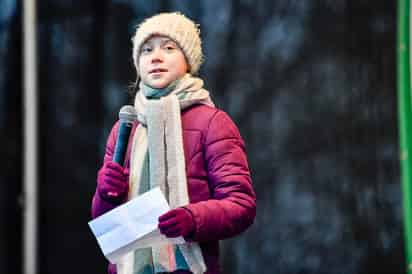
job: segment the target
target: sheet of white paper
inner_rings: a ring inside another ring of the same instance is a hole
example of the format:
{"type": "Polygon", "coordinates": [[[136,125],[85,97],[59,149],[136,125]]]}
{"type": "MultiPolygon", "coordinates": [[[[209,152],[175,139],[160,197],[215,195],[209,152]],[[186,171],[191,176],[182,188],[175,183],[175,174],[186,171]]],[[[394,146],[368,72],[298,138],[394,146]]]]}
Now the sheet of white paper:
{"type": "Polygon", "coordinates": [[[99,245],[108,260],[114,263],[125,254],[139,248],[161,245],[166,243],[181,244],[185,242],[182,237],[174,238],[168,238],[161,234],[157,228],[158,221],[158,217],[165,213],[169,210],[169,206],[159,187],[157,187],[104,214],[89,222],[89,225],[96,238],[99,245]]]}
{"type": "Polygon", "coordinates": [[[162,245],[166,243],[170,244],[182,244],[186,242],[182,237],[172,238],[168,238],[161,234],[158,229],[157,229],[152,232],[126,246],[111,253],[106,255],[106,257],[110,262],[115,263],[119,261],[124,255],[137,249],[140,248],[152,247],[162,245]]]}

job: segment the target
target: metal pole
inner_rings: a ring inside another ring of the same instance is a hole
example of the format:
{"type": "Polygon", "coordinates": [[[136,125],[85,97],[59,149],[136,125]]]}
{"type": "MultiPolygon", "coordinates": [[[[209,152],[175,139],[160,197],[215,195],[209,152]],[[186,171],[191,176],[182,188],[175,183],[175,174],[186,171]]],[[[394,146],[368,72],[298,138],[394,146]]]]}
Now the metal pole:
{"type": "Polygon", "coordinates": [[[24,165],[24,177],[23,224],[23,248],[24,274],[35,274],[37,270],[37,178],[37,90],[36,47],[36,0],[24,0],[23,5],[23,37],[24,57],[23,66],[24,88],[24,147],[23,151],[24,165]]]}

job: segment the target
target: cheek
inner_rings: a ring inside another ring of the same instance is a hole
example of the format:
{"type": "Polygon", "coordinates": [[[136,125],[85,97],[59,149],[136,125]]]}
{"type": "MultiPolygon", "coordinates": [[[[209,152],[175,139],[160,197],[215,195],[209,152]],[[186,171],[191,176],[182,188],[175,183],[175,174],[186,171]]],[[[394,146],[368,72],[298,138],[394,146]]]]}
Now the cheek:
{"type": "Polygon", "coordinates": [[[189,71],[189,67],[186,62],[187,61],[181,61],[179,64],[179,69],[180,73],[185,73],[189,71]]]}
{"type": "Polygon", "coordinates": [[[185,57],[183,53],[179,52],[175,57],[174,59],[177,69],[181,75],[182,73],[184,74],[189,71],[189,67],[185,57]]]}
{"type": "Polygon", "coordinates": [[[147,66],[144,58],[140,58],[139,60],[138,67],[139,74],[144,73],[145,73],[145,69],[147,66]]]}

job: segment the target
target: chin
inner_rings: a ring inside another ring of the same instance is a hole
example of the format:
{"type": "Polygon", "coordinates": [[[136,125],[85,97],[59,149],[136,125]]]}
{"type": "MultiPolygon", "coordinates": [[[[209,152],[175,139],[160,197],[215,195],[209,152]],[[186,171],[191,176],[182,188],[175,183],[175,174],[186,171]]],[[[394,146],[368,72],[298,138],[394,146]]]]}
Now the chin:
{"type": "Polygon", "coordinates": [[[165,83],[163,82],[161,83],[149,83],[149,87],[150,86],[153,88],[161,89],[167,87],[169,83],[165,83]]]}
{"type": "Polygon", "coordinates": [[[162,89],[166,87],[168,85],[154,85],[151,87],[158,89],[162,89]]]}

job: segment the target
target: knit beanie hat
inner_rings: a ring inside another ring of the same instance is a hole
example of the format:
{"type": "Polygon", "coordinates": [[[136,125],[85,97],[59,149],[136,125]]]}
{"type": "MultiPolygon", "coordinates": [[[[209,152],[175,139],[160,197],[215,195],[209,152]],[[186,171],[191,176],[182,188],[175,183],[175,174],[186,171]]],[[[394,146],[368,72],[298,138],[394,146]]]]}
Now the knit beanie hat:
{"type": "Polygon", "coordinates": [[[139,78],[139,72],[138,68],[139,60],[139,55],[141,47],[147,39],[154,35],[160,35],[169,37],[177,43],[183,52],[189,65],[191,74],[196,74],[203,60],[200,36],[200,31],[197,25],[191,20],[182,14],[177,12],[172,12],[170,13],[160,13],[146,19],[138,26],[135,34],[132,39],[133,45],[133,57],[134,63],[137,73],[137,78],[139,78]]]}

